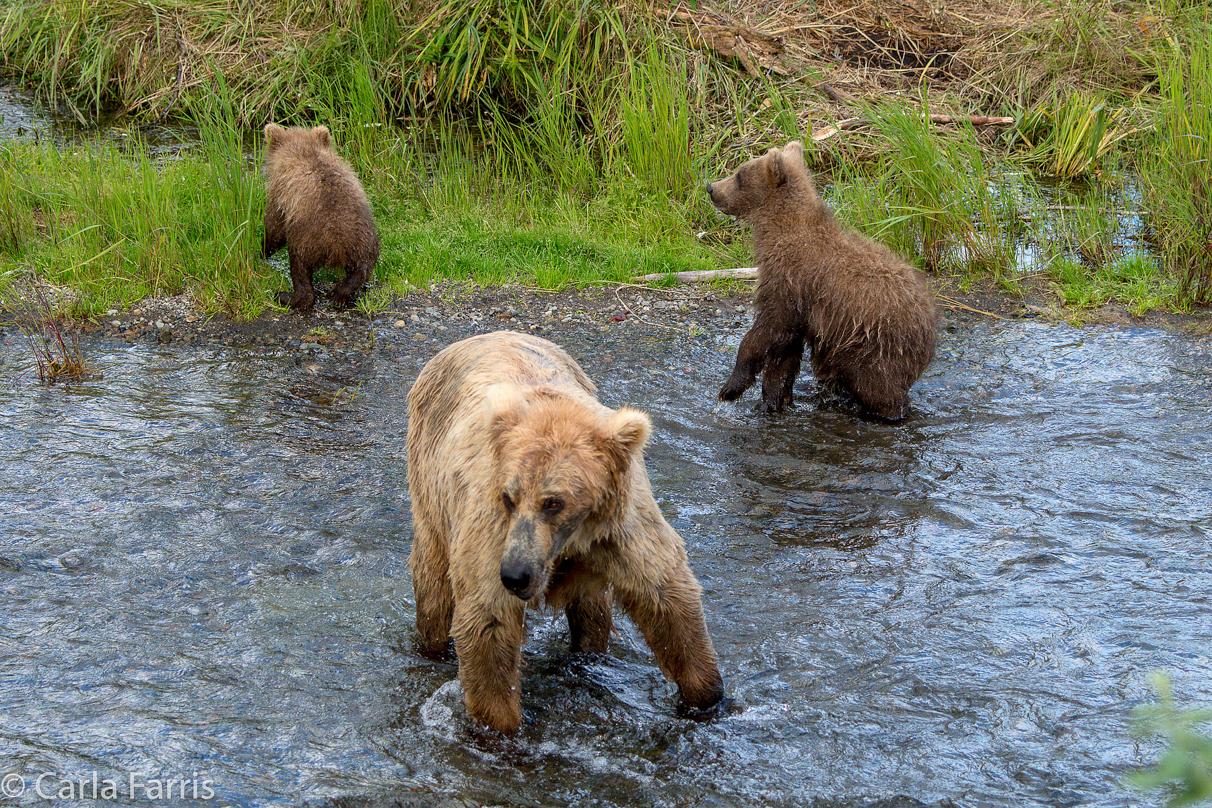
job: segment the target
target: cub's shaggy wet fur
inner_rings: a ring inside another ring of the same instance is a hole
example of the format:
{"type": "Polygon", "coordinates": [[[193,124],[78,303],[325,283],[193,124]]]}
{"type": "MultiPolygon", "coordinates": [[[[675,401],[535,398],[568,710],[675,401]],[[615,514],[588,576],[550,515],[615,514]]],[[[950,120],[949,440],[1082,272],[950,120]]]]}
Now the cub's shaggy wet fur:
{"type": "Polygon", "coordinates": [[[355,293],[370,280],[381,248],[371,208],[362,187],[350,166],[335,153],[327,126],[286,128],[270,123],[263,129],[267,142],[264,173],[268,185],[262,251],[265,258],[285,245],[288,251],[293,292],[278,293],[279,303],[304,312],[314,308],[313,270],[323,267],[345,269],[346,275],[333,292],[333,305],[347,306],[355,293]]]}
{"type": "Polygon", "coordinates": [[[613,411],[596,400],[594,385],[569,355],[551,342],[529,335],[501,332],[466,339],[445,348],[424,366],[409,394],[408,475],[414,530],[411,559],[420,645],[429,653],[443,652],[453,636],[468,714],[504,733],[515,733],[521,721],[520,670],[526,605],[540,602],[567,613],[572,649],[605,654],[612,627],[612,600],[628,613],[642,633],[663,673],[678,685],[683,706],[699,711],[714,707],[724,695],[716,655],[706,630],[698,584],[690,569],[682,540],[658,511],[646,472],[642,449],[652,428],[646,414],[628,407],[613,411]]]}
{"type": "Polygon", "coordinates": [[[938,312],[926,278],[887,247],[840,225],[819,196],[804,162],[802,143],[794,141],[743,164],[735,174],[708,186],[709,195],[719,211],[751,221],[759,275],[755,297],[756,321],[742,340],[734,370],[720,392],[720,400],[734,401],[762,375],[762,401],[766,412],[779,412],[792,403],[792,390],[806,343],[814,373],[823,388],[855,399],[865,413],[892,422],[909,414],[909,390],[934,357],[938,312]]]}

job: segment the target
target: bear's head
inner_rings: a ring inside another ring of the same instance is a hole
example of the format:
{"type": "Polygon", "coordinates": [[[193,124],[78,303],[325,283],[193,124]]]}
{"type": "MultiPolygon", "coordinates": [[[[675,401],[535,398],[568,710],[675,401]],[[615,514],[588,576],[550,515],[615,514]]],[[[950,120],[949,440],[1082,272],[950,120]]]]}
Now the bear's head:
{"type": "Polygon", "coordinates": [[[577,551],[578,529],[609,518],[625,501],[630,464],[643,462],[642,452],[652,427],[645,413],[625,407],[607,415],[557,391],[524,391],[506,383],[489,389],[488,401],[492,416],[491,438],[497,461],[497,503],[506,531],[500,566],[501,585],[525,602],[545,592],[559,558],[577,551]]]}
{"type": "Polygon", "coordinates": [[[783,195],[787,190],[813,187],[804,162],[802,142],[792,140],[782,150],[772,147],[764,155],[747,161],[731,176],[709,184],[706,189],[714,205],[723,213],[734,216],[744,218],[773,199],[783,195]]]}
{"type": "Polygon", "coordinates": [[[310,145],[324,149],[332,149],[332,144],[330,130],[325,126],[285,128],[273,123],[268,123],[264,128],[263,132],[267,142],[266,152],[267,156],[272,154],[287,145],[310,145]]]}

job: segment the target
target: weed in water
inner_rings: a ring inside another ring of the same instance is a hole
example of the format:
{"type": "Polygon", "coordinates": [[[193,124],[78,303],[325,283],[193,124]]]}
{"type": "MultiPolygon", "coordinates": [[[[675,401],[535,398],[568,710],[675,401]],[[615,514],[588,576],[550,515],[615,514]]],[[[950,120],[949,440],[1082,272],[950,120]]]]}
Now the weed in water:
{"type": "Polygon", "coordinates": [[[1164,674],[1155,674],[1151,680],[1159,701],[1136,709],[1133,714],[1133,735],[1142,738],[1161,736],[1168,739],[1169,745],[1158,762],[1152,767],[1131,773],[1126,779],[1131,786],[1147,791],[1159,790],[1169,794],[1167,805],[1171,808],[1200,804],[1212,800],[1212,738],[1199,731],[1200,726],[1212,721],[1212,711],[1206,708],[1182,709],[1176,705],[1170,680],[1164,674]]]}
{"type": "Polygon", "coordinates": [[[100,378],[100,374],[89,367],[79,346],[75,332],[65,328],[42,288],[35,282],[28,283],[29,293],[18,295],[9,286],[9,293],[0,298],[0,313],[7,312],[13,325],[22,333],[33,355],[39,378],[44,385],[58,382],[77,382],[100,378]]]}

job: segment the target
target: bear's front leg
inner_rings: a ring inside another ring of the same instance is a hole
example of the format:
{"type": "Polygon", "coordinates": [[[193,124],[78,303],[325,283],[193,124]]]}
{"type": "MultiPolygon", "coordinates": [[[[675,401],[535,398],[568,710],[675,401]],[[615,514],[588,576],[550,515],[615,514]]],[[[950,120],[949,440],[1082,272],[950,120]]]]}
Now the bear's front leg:
{"type": "Polygon", "coordinates": [[[753,385],[758,374],[772,361],[778,361],[780,353],[796,338],[775,322],[774,307],[762,306],[759,310],[753,325],[741,341],[735,365],[731,375],[719,393],[719,401],[734,401],[753,385]]]}
{"type": "Polygon", "coordinates": [[[688,566],[683,562],[656,591],[615,587],[619,600],[642,633],[663,673],[678,686],[680,698],[685,706],[698,711],[705,711],[716,705],[725,696],[716,654],[708,636],[700,599],[700,589],[688,566]]]}
{"type": "Polygon", "coordinates": [[[800,368],[804,346],[803,338],[794,338],[770,349],[762,382],[762,395],[764,408],[767,413],[778,413],[793,406],[793,387],[800,368]]]}
{"type": "Polygon", "coordinates": [[[510,596],[518,605],[491,604],[497,613],[472,599],[460,599],[460,593],[456,592],[456,603],[452,630],[458,659],[458,675],[464,691],[465,706],[470,716],[507,735],[516,733],[521,723],[520,652],[524,631],[524,603],[510,596]]]}
{"type": "Polygon", "coordinates": [[[737,399],[754,384],[757,375],[765,365],[768,337],[756,322],[741,341],[733,371],[719,393],[719,400],[730,402],[737,399]]]}

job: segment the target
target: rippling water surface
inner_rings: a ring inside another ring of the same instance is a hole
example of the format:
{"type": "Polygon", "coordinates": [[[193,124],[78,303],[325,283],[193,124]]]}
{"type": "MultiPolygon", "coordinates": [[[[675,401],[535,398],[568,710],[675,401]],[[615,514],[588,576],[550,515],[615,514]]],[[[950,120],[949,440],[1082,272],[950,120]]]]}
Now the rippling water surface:
{"type": "Polygon", "coordinates": [[[563,619],[533,614],[522,698],[529,720],[518,740],[493,739],[467,722],[453,666],[414,653],[413,601],[406,561],[411,538],[404,454],[407,388],[439,344],[383,329],[372,357],[311,360],[239,352],[94,346],[87,353],[105,377],[76,387],[39,387],[24,345],[10,336],[0,347],[0,769],[28,785],[17,805],[48,804],[33,791],[61,790],[64,781],[113,779],[121,788],[95,804],[151,802],[136,783],[182,779],[214,790],[209,804],[252,806],[506,805],[569,806],[1151,805],[1159,799],[1124,788],[1122,774],[1157,757],[1159,746],[1130,739],[1127,714],[1149,696],[1148,673],[1168,671],[1182,700],[1212,702],[1212,543],[1212,342],[1169,331],[1018,324],[980,325],[944,335],[936,361],[915,389],[916,415],[893,428],[814,406],[805,380],[798,411],[770,419],[713,403],[736,340],[571,331],[556,337],[599,383],[606,403],[647,408],[656,426],[647,461],[660,506],[685,539],[736,713],[704,725],[673,716],[673,692],[625,619],[609,657],[568,657],[563,619]]]}

